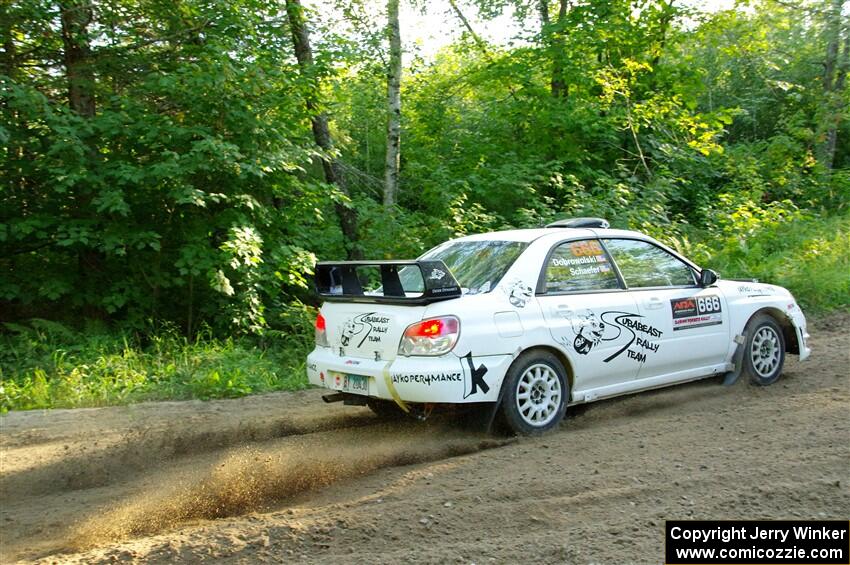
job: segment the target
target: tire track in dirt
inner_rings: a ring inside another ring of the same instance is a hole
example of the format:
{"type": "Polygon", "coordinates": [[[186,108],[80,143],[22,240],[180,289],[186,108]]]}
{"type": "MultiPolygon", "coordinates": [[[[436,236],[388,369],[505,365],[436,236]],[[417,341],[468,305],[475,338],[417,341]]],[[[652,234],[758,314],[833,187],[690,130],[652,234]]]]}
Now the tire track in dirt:
{"type": "MultiPolygon", "coordinates": [[[[281,429],[273,427],[240,434],[228,433],[184,452],[160,454],[146,452],[151,457],[136,469],[109,475],[109,480],[80,479],[69,489],[56,484],[4,494],[1,515],[4,523],[0,561],[43,556],[64,551],[85,549],[126,538],[170,530],[184,523],[240,515],[278,505],[295,495],[303,495],[339,481],[359,477],[382,468],[434,461],[497,447],[511,441],[462,430],[441,418],[424,426],[415,422],[385,423],[365,412],[314,427],[287,427],[282,437],[273,437],[281,429]],[[273,436],[257,440],[256,433],[273,436]]],[[[88,463],[75,456],[69,464],[76,472],[89,472],[103,461],[100,457],[88,463]]],[[[161,438],[134,445],[136,449],[162,445],[161,438]]],[[[107,464],[112,470],[120,469],[128,459],[117,458],[107,464]]],[[[197,437],[196,431],[188,430],[181,442],[197,437]]],[[[142,462],[144,448],[129,460],[142,462]]]]}
{"type": "Polygon", "coordinates": [[[365,411],[359,414],[337,415],[320,422],[305,422],[286,417],[273,418],[268,421],[237,422],[222,427],[209,429],[191,427],[187,429],[176,425],[158,429],[140,426],[125,431],[113,438],[107,437],[82,442],[65,440],[60,445],[46,441],[36,447],[20,447],[4,449],[4,459],[9,462],[0,478],[0,498],[8,499],[20,496],[33,496],[106,486],[117,480],[125,480],[128,474],[133,474],[162,465],[166,461],[243,444],[290,436],[301,435],[347,428],[375,425],[376,421],[372,414],[365,411]],[[51,446],[56,457],[41,464],[16,466],[12,460],[29,451],[43,451],[51,446]]]}
{"type": "Polygon", "coordinates": [[[292,440],[276,441],[229,450],[217,460],[200,465],[194,460],[191,466],[166,470],[155,477],[156,493],[144,492],[90,519],[71,532],[70,541],[74,549],[84,548],[131,536],[148,535],[171,529],[185,522],[202,519],[217,519],[266,509],[295,495],[310,492],[342,480],[352,479],[379,469],[441,460],[504,445],[509,440],[499,440],[446,427],[426,431],[406,426],[385,425],[367,430],[345,430],[292,440]]]}

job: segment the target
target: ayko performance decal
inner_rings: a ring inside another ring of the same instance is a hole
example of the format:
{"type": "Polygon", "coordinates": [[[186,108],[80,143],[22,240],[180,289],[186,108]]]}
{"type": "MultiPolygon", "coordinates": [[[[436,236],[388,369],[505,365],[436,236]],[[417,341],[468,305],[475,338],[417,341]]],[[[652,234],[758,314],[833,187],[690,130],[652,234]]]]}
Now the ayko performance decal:
{"type": "Polygon", "coordinates": [[[394,384],[401,383],[410,383],[423,384],[429,386],[432,384],[436,384],[450,382],[458,382],[462,381],[462,376],[461,372],[451,372],[447,373],[424,373],[414,374],[392,373],[392,381],[394,384]]]}
{"type": "Polygon", "coordinates": [[[694,297],[686,297],[671,300],[671,305],[674,331],[707,326],[722,324],[722,304],[719,296],[714,295],[694,297]]]}
{"type": "Polygon", "coordinates": [[[625,353],[628,358],[640,363],[645,363],[647,354],[656,353],[660,347],[660,342],[656,341],[662,337],[664,332],[642,320],[643,316],[639,314],[617,311],[606,311],[598,316],[593,312],[589,310],[574,318],[572,322],[572,328],[575,335],[573,346],[576,352],[582,355],[586,355],[597,345],[601,342],[611,342],[623,339],[625,343],[616,351],[603,360],[607,363],[625,353]]]}
{"type": "Polygon", "coordinates": [[[489,369],[482,363],[476,367],[471,351],[460,359],[463,366],[461,371],[457,371],[430,373],[392,373],[390,381],[394,384],[418,384],[428,386],[459,382],[463,381],[463,398],[466,399],[479,393],[488,394],[490,387],[484,378],[489,369]]]}

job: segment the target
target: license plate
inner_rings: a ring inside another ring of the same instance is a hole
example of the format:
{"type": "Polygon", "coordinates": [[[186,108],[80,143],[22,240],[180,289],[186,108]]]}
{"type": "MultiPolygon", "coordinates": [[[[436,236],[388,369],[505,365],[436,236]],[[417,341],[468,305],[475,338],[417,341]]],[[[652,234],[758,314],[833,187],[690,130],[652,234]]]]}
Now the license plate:
{"type": "Polygon", "coordinates": [[[368,394],[368,377],[364,376],[332,372],[329,376],[333,377],[331,381],[334,388],[348,392],[357,393],[368,394]]]}

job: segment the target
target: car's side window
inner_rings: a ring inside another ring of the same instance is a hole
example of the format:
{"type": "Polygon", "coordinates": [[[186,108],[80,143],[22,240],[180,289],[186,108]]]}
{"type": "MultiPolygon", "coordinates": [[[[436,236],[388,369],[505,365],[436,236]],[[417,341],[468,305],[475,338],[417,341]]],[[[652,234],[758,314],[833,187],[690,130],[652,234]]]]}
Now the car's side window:
{"type": "Polygon", "coordinates": [[[578,292],[591,292],[601,290],[620,289],[619,281],[605,251],[597,240],[583,240],[568,242],[558,245],[550,255],[546,268],[545,288],[547,293],[578,292]]]}
{"type": "Polygon", "coordinates": [[[691,286],[696,285],[693,270],[678,258],[664,250],[645,241],[621,239],[604,239],[604,244],[611,254],[627,285],[631,288],[660,287],[671,286],[691,286]]]}

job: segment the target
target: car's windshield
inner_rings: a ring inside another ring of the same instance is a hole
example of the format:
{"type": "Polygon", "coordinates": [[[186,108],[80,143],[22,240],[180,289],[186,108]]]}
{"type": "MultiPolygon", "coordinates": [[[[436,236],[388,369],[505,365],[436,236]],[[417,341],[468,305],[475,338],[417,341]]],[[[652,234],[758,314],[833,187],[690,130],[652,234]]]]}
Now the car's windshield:
{"type": "MultiPolygon", "coordinates": [[[[487,292],[495,287],[516,259],[529,244],[522,242],[494,240],[447,242],[429,251],[420,257],[421,260],[442,260],[467,294],[475,294],[487,292]]],[[[421,292],[421,277],[416,273],[417,277],[408,277],[402,272],[402,283],[406,291],[421,292]]],[[[410,274],[414,275],[413,269],[410,274]]]]}

